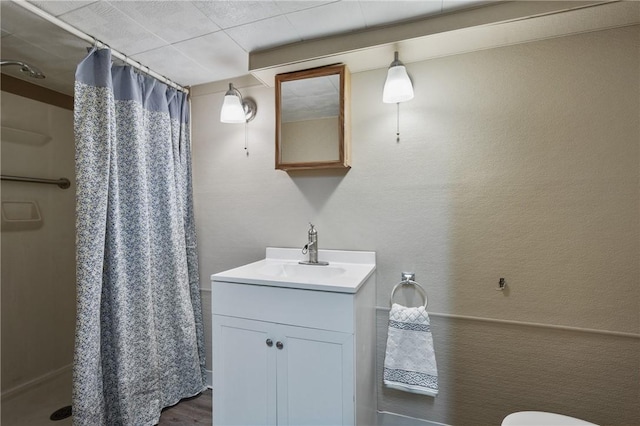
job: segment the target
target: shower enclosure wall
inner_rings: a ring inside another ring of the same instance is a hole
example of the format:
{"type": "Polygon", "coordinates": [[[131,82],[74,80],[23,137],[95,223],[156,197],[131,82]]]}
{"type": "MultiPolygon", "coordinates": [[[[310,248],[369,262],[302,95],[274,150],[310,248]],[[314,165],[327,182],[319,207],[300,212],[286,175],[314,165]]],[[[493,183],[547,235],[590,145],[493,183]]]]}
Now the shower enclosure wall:
{"type": "Polygon", "coordinates": [[[1,358],[2,424],[47,424],[49,414],[59,407],[34,407],[23,414],[12,411],[15,401],[41,387],[54,382],[62,384],[58,392],[70,402],[71,370],[73,355],[75,316],[75,208],[73,111],[3,91],[1,95],[1,135],[2,175],[8,175],[58,179],[64,177],[71,179],[70,189],[62,189],[54,185],[20,182],[2,181],[1,288],[1,358]],[[37,415],[38,419],[28,419],[32,415],[37,415]],[[38,409],[46,411],[37,414],[38,409]]]}

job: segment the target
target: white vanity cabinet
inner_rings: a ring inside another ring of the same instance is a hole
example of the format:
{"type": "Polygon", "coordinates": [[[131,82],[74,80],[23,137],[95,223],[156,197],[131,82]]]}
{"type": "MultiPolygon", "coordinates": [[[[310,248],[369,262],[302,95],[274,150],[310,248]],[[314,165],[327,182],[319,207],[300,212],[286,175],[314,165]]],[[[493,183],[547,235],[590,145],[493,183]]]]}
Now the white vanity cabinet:
{"type": "MultiPolygon", "coordinates": [[[[212,275],[213,353],[213,425],[338,425],[375,424],[375,319],[374,314],[375,296],[374,259],[369,273],[352,289],[328,285],[324,290],[320,284],[300,283],[305,278],[299,275],[293,284],[281,276],[278,282],[265,278],[259,279],[245,271],[251,283],[243,283],[230,272],[212,275]]],[[[308,273],[331,275],[318,269],[308,273]]],[[[273,262],[267,262],[272,271],[273,262]]],[[[313,269],[323,266],[307,266],[313,269]]],[[[253,263],[249,269],[256,269],[253,263]]]]}

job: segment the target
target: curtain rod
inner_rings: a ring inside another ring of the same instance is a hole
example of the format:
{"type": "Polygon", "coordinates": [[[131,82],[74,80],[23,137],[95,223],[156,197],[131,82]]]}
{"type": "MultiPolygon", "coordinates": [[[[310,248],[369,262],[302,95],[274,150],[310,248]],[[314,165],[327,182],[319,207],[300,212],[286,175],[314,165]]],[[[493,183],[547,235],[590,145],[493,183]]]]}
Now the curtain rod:
{"type": "Polygon", "coordinates": [[[168,78],[155,72],[148,67],[130,58],[119,51],[115,50],[105,43],[67,23],[48,13],[25,0],[12,0],[13,3],[37,15],[60,28],[93,45],[101,45],[110,49],[113,56],[119,59],[129,65],[151,76],[176,89],[189,94],[189,89],[188,89],[174,82],[168,78]]]}

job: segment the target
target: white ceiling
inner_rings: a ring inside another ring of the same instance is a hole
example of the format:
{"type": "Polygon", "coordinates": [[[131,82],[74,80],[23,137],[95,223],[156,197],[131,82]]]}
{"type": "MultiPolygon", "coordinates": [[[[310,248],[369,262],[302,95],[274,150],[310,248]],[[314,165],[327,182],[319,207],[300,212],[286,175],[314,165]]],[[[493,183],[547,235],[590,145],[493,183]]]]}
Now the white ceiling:
{"type": "MultiPolygon", "coordinates": [[[[353,32],[477,6],[490,2],[482,0],[366,1],[362,0],[282,1],[265,0],[253,1],[30,1],[33,5],[97,39],[157,72],[184,86],[190,86],[215,81],[227,80],[249,74],[249,53],[256,51],[328,36],[353,32]]],[[[75,66],[83,57],[89,44],[35,15],[10,1],[1,1],[2,58],[27,61],[41,69],[48,78],[29,81],[72,95],[75,66]]],[[[24,79],[16,67],[4,66],[1,71],[24,79]]]]}
{"type": "MultiPolygon", "coordinates": [[[[183,86],[197,86],[197,91],[226,90],[226,83],[251,74],[253,83],[273,84],[273,76],[278,73],[342,62],[355,72],[387,66],[392,61],[394,49],[400,51],[400,58],[406,63],[442,56],[583,32],[640,23],[640,1],[576,0],[571,1],[435,0],[298,0],[126,1],[122,0],[98,1],[61,1],[29,0],[28,5],[37,7],[183,86]],[[202,85],[212,81],[220,84],[202,85]]],[[[26,61],[41,69],[48,78],[41,80],[29,79],[14,66],[3,66],[2,72],[66,94],[73,94],[75,66],[84,56],[90,44],[20,6],[14,1],[0,0],[1,31],[0,45],[2,58],[26,61]]]]}

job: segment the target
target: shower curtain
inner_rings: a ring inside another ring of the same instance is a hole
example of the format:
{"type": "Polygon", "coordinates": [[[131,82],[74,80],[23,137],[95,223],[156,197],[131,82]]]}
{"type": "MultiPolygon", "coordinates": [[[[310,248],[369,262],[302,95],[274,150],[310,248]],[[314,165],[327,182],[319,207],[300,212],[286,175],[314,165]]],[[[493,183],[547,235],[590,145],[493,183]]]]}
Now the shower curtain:
{"type": "Polygon", "coordinates": [[[192,197],[189,128],[189,105],[186,95],[148,76],[141,75],[128,66],[112,66],[110,49],[93,49],[77,67],[75,89],[74,124],[76,143],[76,175],[77,319],[74,363],[73,408],[74,425],[155,425],[162,409],[203,391],[205,384],[205,358],[192,197]]]}

